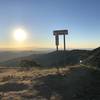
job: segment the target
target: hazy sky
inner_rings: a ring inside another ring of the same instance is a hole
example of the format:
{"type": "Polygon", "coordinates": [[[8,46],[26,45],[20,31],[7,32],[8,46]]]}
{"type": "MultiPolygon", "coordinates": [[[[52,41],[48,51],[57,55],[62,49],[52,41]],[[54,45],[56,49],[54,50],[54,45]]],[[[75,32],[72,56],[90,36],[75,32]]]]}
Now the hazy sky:
{"type": "MultiPolygon", "coordinates": [[[[66,44],[68,48],[94,48],[99,46],[100,44],[100,0],[0,0],[0,48],[22,48],[26,47],[41,48],[53,48],[55,47],[55,43],[54,38],[52,31],[56,29],[67,29],[69,30],[69,34],[70,35],[66,36],[66,44]],[[13,37],[13,31],[17,29],[17,28],[21,28],[25,30],[28,33],[27,38],[23,43],[16,41],[13,37]]],[[[61,35],[60,42],[60,47],[62,47],[62,37],[61,35]]]]}

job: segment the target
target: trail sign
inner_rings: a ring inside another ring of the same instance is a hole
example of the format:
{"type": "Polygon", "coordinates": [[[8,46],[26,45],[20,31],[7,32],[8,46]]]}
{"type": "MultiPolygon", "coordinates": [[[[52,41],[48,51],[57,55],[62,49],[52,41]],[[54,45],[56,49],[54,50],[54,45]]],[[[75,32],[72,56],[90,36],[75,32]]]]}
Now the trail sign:
{"type": "Polygon", "coordinates": [[[64,35],[64,34],[68,35],[68,30],[55,30],[54,32],[53,30],[53,35],[64,35]]]}
{"type": "Polygon", "coordinates": [[[55,30],[54,32],[53,30],[53,35],[55,35],[55,41],[57,50],[58,52],[59,39],[59,35],[63,35],[64,37],[64,52],[66,49],[65,36],[66,35],[68,35],[68,30],[55,30]]]}

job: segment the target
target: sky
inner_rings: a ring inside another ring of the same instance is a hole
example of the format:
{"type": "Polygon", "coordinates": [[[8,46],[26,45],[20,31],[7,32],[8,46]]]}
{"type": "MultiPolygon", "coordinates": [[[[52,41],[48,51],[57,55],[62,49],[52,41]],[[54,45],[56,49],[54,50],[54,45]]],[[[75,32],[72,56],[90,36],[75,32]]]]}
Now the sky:
{"type": "MultiPolygon", "coordinates": [[[[68,49],[71,48],[95,48],[99,46],[100,46],[100,0],[0,0],[0,48],[13,48],[17,49],[28,48],[55,48],[55,39],[53,35],[53,30],[62,29],[68,29],[69,33],[66,37],[66,46],[68,49]],[[13,35],[14,30],[18,30],[16,29],[20,28],[24,30],[27,34],[27,39],[22,42],[19,42],[14,39],[13,35]]],[[[63,49],[63,38],[64,37],[60,36],[60,43],[59,47],[63,49]]]]}

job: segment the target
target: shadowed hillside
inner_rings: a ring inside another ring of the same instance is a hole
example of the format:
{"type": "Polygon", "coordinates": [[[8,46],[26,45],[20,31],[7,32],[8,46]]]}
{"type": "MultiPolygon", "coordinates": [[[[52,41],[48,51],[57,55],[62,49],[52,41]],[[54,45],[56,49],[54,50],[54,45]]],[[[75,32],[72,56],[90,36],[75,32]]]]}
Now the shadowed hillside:
{"type": "Polygon", "coordinates": [[[68,65],[73,65],[78,64],[80,63],[80,59],[84,59],[89,55],[87,54],[91,51],[83,50],[73,50],[69,51],[57,51],[49,53],[43,54],[34,54],[30,56],[24,57],[23,57],[16,59],[9,60],[0,64],[3,66],[19,66],[19,63],[23,60],[29,60],[33,61],[32,60],[42,66],[47,67],[63,66],[68,65]]]}
{"type": "Polygon", "coordinates": [[[78,50],[62,51],[55,51],[50,53],[40,54],[33,54],[29,56],[23,57],[21,57],[14,59],[6,61],[0,63],[0,65],[5,66],[17,67],[20,66],[20,62],[24,60],[27,60],[25,61],[30,60],[32,63],[32,61],[36,63],[41,66],[46,67],[55,67],[69,65],[67,66],[71,65],[75,65],[80,63],[80,60],[84,61],[81,63],[92,66],[98,66],[99,68],[100,64],[100,47],[98,48],[97,48],[93,50],[78,50]]]}
{"type": "Polygon", "coordinates": [[[81,58],[82,59],[83,59],[88,55],[86,54],[90,51],[82,50],[74,50],[70,51],[57,51],[42,55],[41,56],[36,58],[35,61],[39,62],[41,64],[39,65],[48,66],[57,66],[72,65],[79,64],[81,58]]]}
{"type": "Polygon", "coordinates": [[[89,54],[88,58],[84,60],[84,63],[89,65],[92,66],[96,67],[100,67],[100,47],[98,48],[97,48],[91,51],[89,54]]]}

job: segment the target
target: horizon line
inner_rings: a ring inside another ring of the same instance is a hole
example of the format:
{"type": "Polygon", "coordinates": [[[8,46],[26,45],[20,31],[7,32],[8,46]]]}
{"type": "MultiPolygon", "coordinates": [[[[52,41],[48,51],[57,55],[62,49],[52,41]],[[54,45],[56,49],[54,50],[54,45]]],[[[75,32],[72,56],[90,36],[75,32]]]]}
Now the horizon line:
{"type": "MultiPolygon", "coordinates": [[[[45,51],[45,50],[56,50],[56,48],[32,48],[32,47],[25,47],[25,48],[0,48],[0,51],[3,51],[4,50],[4,51],[37,51],[40,50],[40,51],[45,51]]],[[[74,49],[80,49],[80,50],[91,50],[96,48],[66,48],[66,50],[74,50],[74,49]]],[[[63,48],[59,48],[59,50],[63,50],[63,48]]],[[[97,48],[97,47],[96,47],[97,48]]]]}

